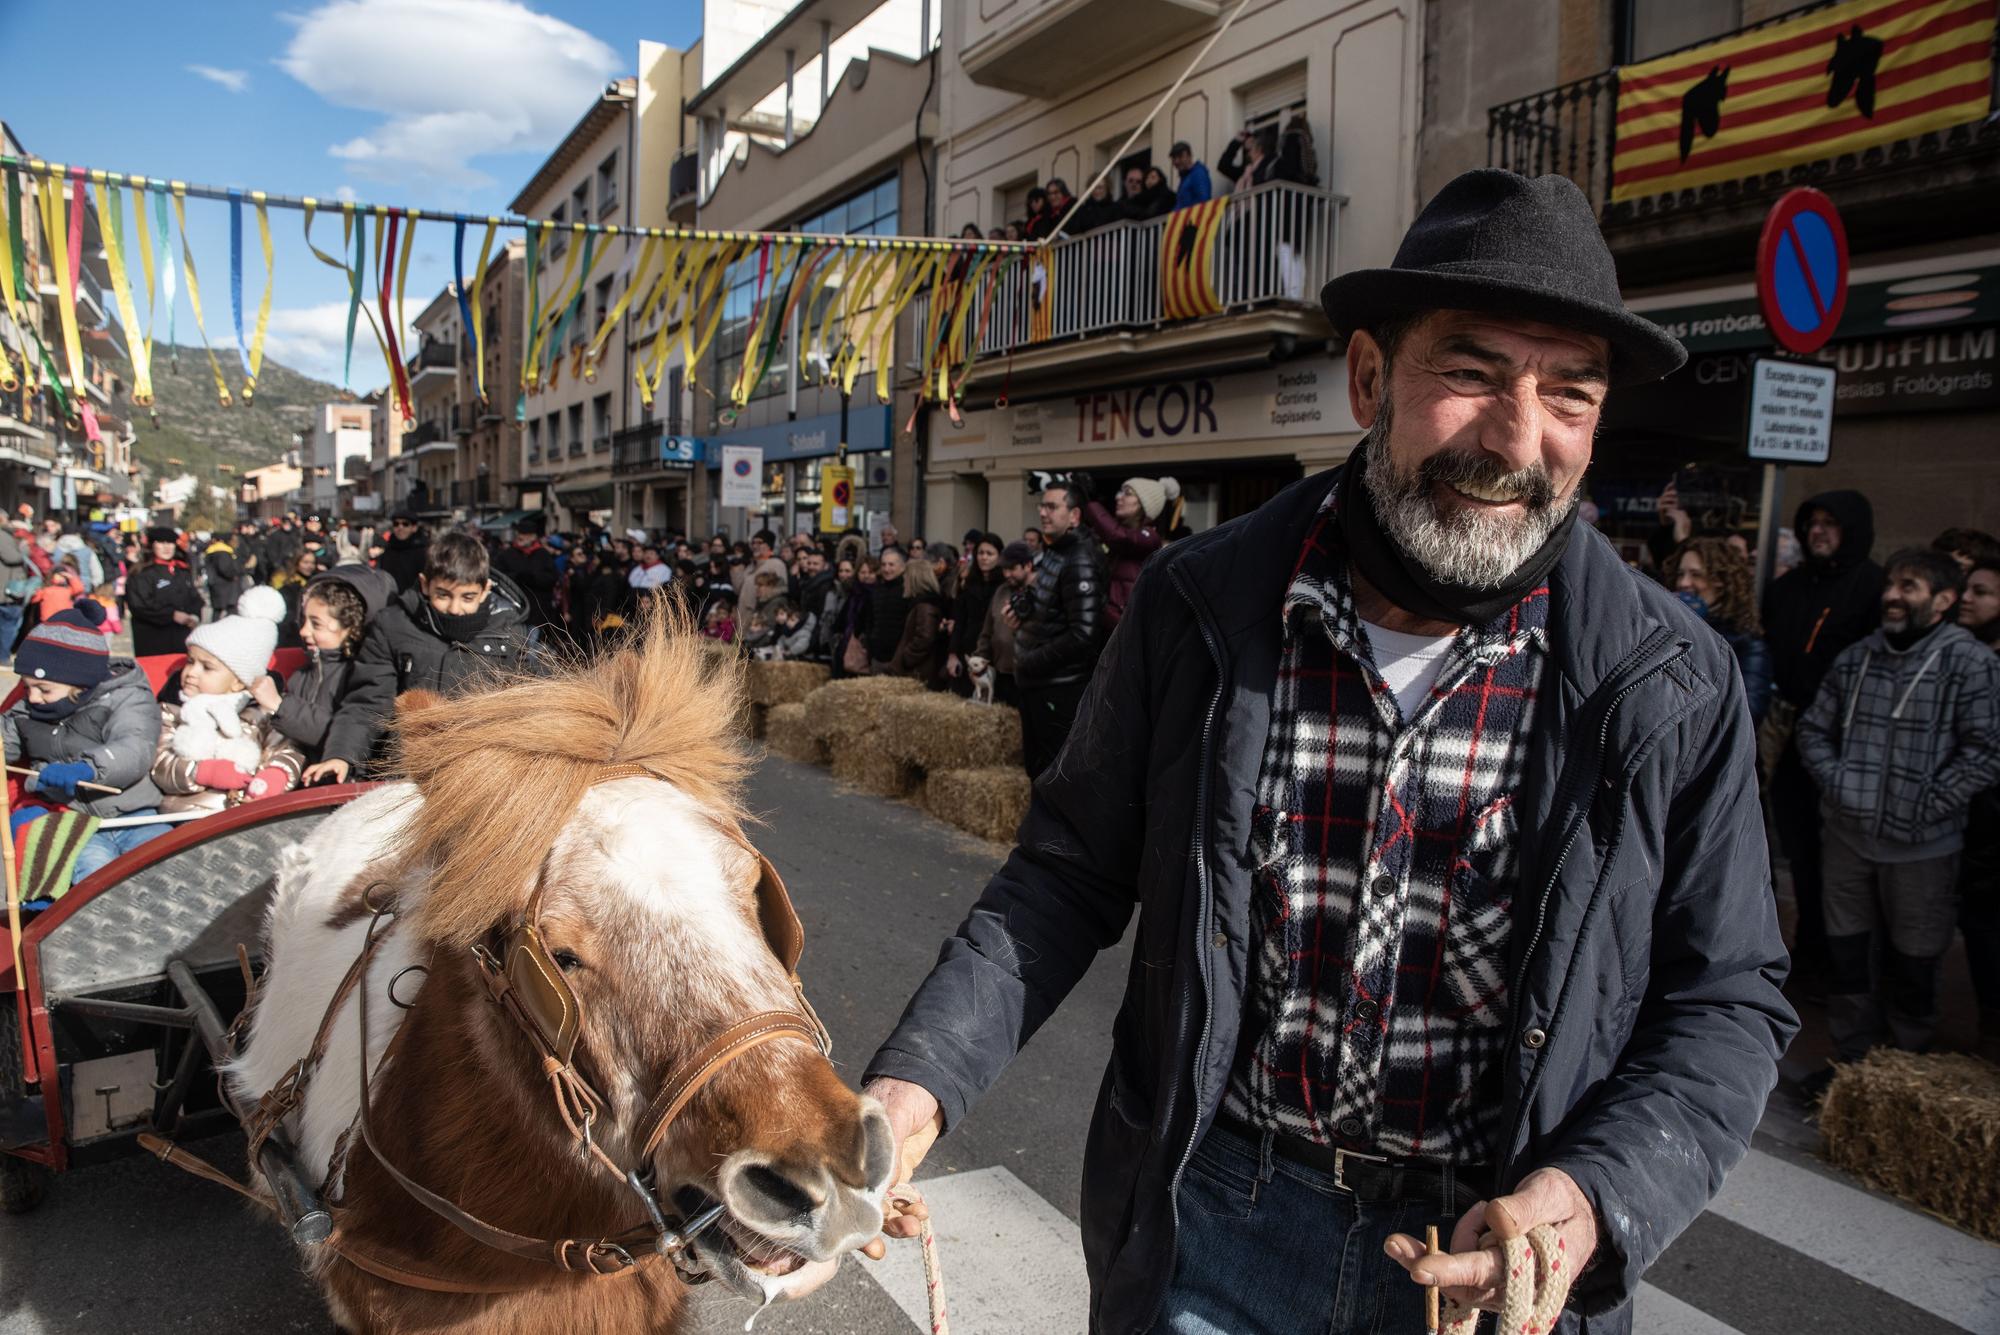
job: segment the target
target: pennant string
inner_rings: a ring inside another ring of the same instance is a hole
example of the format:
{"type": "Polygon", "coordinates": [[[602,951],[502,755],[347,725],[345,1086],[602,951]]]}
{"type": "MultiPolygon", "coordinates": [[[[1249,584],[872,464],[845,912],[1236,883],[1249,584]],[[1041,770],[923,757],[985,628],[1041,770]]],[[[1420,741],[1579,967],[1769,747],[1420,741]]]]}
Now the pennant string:
{"type": "Polygon", "coordinates": [[[179,183],[175,183],[172,199],[181,242],[183,268],[186,274],[191,309],[213,377],[219,401],[224,408],[230,406],[232,399],[224,377],[205,330],[205,324],[200,301],[197,270],[187,236],[183,192],[179,183]]]}
{"type": "Polygon", "coordinates": [[[497,229],[496,221],[489,218],[480,249],[472,288],[470,325],[476,397],[483,402],[487,398],[484,364],[484,345],[482,293],[492,246],[497,229]]]}
{"type": "Polygon", "coordinates": [[[265,281],[249,351],[248,377],[243,390],[243,397],[246,403],[251,400],[261,368],[269,322],[275,279],[273,246],[266,203],[260,193],[252,196],[256,206],[265,281]]]}
{"type": "Polygon", "coordinates": [[[133,401],[142,406],[152,401],[152,389],[148,350],[139,337],[137,316],[126,273],[120,236],[123,202],[117,188],[99,184],[94,188],[103,235],[106,261],[111,277],[113,294],[123,326],[134,373],[133,401]]]}

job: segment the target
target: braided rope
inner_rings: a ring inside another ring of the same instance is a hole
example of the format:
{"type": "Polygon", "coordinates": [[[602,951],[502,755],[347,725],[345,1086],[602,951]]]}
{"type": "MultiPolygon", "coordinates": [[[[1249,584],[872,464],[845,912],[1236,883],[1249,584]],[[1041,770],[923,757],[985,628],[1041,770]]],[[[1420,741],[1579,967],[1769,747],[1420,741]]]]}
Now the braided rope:
{"type": "MultiPolygon", "coordinates": [[[[1547,1335],[1554,1330],[1568,1296],[1572,1278],[1564,1243],[1552,1225],[1538,1225],[1526,1235],[1501,1242],[1504,1261],[1497,1335],[1547,1335]]],[[[1474,1335],[1480,1311],[1448,1300],[1443,1304],[1447,1314],[1445,1335],[1474,1335]]]]}
{"type": "Polygon", "coordinates": [[[919,1237],[924,1268],[931,1335],[949,1335],[950,1327],[944,1284],[934,1231],[930,1220],[927,1216],[920,1223],[919,1237]]]}

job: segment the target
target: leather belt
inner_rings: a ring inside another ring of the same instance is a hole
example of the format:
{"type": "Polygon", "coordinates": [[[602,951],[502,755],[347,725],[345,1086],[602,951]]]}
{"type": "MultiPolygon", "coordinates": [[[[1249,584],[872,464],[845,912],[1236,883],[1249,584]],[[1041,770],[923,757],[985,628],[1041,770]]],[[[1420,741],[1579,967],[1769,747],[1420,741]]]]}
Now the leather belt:
{"type": "MultiPolygon", "coordinates": [[[[1272,1137],[1272,1153],[1281,1159],[1327,1174],[1338,1188],[1364,1204],[1411,1200],[1444,1202],[1448,1183],[1452,1210],[1462,1212],[1483,1198],[1483,1185],[1492,1181],[1492,1169],[1486,1165],[1449,1165],[1433,1160],[1398,1158],[1323,1145],[1298,1136],[1276,1132],[1272,1137]]],[[[1261,1144],[1265,1132],[1224,1114],[1216,1119],[1216,1127],[1253,1144],[1261,1144]]]]}

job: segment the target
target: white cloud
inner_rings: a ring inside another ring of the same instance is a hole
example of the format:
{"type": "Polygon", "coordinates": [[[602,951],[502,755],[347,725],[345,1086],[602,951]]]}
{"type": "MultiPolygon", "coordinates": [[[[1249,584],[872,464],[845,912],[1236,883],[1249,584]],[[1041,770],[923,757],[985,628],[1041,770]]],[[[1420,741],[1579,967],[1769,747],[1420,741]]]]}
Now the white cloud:
{"type": "Polygon", "coordinates": [[[334,191],[336,198],[345,203],[355,203],[358,197],[352,186],[343,184],[334,191]]]}
{"type": "Polygon", "coordinates": [[[380,179],[479,187],[492,181],[470,163],[482,155],[547,149],[574,124],[622,62],[610,46],[569,24],[510,0],[331,0],[299,18],[280,67],[331,103],[384,116],[375,128],[328,149],[359,173],[380,179]]]}
{"type": "MultiPolygon", "coordinates": [[[[338,386],[343,380],[348,303],[342,300],[301,307],[273,309],[266,341],[266,356],[295,370],[338,386]]],[[[365,313],[356,317],[351,387],[360,394],[384,383],[388,377],[387,368],[365,313]]],[[[415,345],[414,330],[405,330],[400,341],[406,349],[415,345]]],[[[411,306],[407,313],[414,314],[417,307],[411,306]]]]}
{"type": "Polygon", "coordinates": [[[249,77],[247,70],[225,69],[201,64],[190,64],[185,67],[187,71],[222,87],[231,93],[240,94],[248,91],[249,77]]]}

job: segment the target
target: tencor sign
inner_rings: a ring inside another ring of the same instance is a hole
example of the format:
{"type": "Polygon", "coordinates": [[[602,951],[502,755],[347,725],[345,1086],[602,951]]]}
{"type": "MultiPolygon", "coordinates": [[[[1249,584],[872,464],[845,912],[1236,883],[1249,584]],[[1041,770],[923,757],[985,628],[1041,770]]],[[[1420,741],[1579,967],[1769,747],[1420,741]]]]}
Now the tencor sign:
{"type": "Polygon", "coordinates": [[[1262,371],[1223,376],[1174,377],[969,414],[963,427],[945,431],[939,438],[940,457],[967,457],[975,454],[1047,452],[1073,458],[1098,450],[1165,447],[1279,439],[1358,430],[1347,408],[1344,373],[1338,363],[1299,362],[1262,371]]]}
{"type": "Polygon", "coordinates": [[[1823,464],[1828,461],[1837,374],[1831,367],[1772,359],[1756,359],[1752,368],[1747,451],[1752,460],[1793,464],[1823,464]]]}

